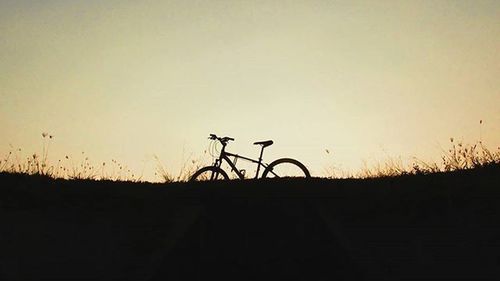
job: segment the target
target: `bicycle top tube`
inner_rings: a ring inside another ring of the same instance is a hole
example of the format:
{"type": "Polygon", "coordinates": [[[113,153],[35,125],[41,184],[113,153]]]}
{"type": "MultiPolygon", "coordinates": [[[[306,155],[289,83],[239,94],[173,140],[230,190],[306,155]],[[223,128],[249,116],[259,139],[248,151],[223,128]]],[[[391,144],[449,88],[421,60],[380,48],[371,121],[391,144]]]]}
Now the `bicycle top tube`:
{"type": "Polygon", "coordinates": [[[234,157],[241,158],[241,159],[255,163],[259,163],[259,161],[251,158],[246,157],[236,154],[235,154],[228,152],[224,152],[224,156],[225,155],[229,157],[234,157]]]}

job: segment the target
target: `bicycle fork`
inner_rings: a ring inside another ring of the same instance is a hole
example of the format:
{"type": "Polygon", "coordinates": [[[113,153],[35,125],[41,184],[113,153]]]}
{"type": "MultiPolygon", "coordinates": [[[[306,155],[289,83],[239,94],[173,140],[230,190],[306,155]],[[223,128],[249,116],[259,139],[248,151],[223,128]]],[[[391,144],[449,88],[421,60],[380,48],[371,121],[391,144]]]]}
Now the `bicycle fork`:
{"type": "MultiPolygon", "coordinates": [[[[212,171],[210,179],[211,181],[217,179],[219,174],[218,169],[216,169],[212,171]]],[[[215,161],[213,165],[216,168],[220,168],[220,164],[222,163],[221,159],[215,159],[215,161]]]]}

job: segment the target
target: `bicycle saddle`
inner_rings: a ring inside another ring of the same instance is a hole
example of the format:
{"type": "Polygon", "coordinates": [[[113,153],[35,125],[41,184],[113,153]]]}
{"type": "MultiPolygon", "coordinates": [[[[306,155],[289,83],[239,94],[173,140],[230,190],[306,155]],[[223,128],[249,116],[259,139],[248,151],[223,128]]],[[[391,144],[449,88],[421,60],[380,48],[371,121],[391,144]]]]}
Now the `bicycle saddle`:
{"type": "Polygon", "coordinates": [[[265,147],[269,146],[273,144],[273,141],[271,140],[266,141],[254,142],[254,145],[263,145],[261,146],[265,147]]]}

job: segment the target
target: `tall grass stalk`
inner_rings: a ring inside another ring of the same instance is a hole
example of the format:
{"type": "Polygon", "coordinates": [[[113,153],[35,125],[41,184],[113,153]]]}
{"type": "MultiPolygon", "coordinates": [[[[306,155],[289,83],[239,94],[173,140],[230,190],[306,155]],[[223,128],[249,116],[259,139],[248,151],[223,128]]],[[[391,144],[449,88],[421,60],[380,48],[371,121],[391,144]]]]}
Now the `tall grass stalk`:
{"type": "Polygon", "coordinates": [[[481,140],[473,144],[463,144],[463,142],[456,142],[455,138],[450,138],[451,147],[446,150],[442,150],[441,163],[426,162],[415,157],[410,166],[405,166],[400,158],[389,158],[384,162],[369,166],[365,164],[364,168],[355,176],[362,178],[370,178],[416,174],[427,174],[441,172],[447,172],[472,169],[484,167],[490,165],[496,165],[500,164],[500,147],[495,151],[488,149],[481,140]]]}

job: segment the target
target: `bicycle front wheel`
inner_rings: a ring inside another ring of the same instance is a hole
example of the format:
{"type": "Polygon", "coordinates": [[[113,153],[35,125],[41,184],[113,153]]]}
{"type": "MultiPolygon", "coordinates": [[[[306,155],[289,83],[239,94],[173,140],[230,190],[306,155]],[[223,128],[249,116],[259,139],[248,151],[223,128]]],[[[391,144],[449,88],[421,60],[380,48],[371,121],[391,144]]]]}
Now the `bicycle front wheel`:
{"type": "Polygon", "coordinates": [[[223,180],[227,180],[230,178],[229,177],[225,171],[218,167],[212,166],[208,166],[202,168],[196,172],[192,175],[189,181],[208,181],[223,180]]]}
{"type": "Polygon", "coordinates": [[[307,168],[303,164],[298,161],[294,159],[288,158],[282,158],[272,162],[264,171],[261,178],[271,178],[294,177],[303,177],[307,178],[311,176],[307,168]]]}

